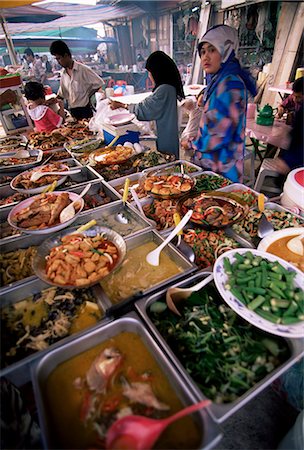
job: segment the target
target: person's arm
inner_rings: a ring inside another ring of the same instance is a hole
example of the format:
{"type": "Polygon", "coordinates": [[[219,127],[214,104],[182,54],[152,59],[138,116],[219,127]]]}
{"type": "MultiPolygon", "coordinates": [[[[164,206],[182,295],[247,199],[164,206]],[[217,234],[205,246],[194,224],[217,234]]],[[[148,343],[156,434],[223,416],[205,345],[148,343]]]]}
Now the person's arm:
{"type": "Polygon", "coordinates": [[[141,102],[137,104],[132,104],[128,105],[128,109],[130,112],[135,114],[137,119],[141,121],[149,121],[156,120],[160,119],[163,115],[166,108],[167,103],[171,97],[172,94],[176,95],[175,92],[175,88],[165,85],[161,85],[159,88],[141,102]]]}
{"type": "Polygon", "coordinates": [[[184,150],[188,150],[192,149],[192,141],[197,137],[199,128],[199,125],[202,113],[202,108],[200,107],[196,104],[189,112],[189,118],[186,126],[181,135],[181,145],[184,150]]]}

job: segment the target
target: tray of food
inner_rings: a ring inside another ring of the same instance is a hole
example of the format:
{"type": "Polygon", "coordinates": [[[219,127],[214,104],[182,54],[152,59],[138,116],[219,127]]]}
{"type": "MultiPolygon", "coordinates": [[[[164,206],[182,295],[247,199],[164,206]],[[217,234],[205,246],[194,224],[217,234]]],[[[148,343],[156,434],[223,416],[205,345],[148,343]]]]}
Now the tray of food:
{"type": "Polygon", "coordinates": [[[17,152],[10,152],[1,154],[0,159],[0,172],[6,172],[26,170],[30,168],[40,164],[42,160],[43,156],[43,152],[40,150],[28,149],[29,156],[25,157],[19,157],[17,152]]]}
{"type": "MultiPolygon", "coordinates": [[[[243,184],[239,183],[234,183],[219,189],[216,190],[219,192],[223,192],[227,193],[232,196],[231,197],[231,198],[235,198],[236,200],[240,199],[245,203],[251,208],[259,206],[258,205],[258,198],[259,194],[258,192],[243,184]]],[[[263,194],[264,196],[264,202],[268,202],[268,197],[263,194]]]]}
{"type": "Polygon", "coordinates": [[[197,172],[202,172],[202,168],[186,160],[177,160],[166,164],[158,165],[158,166],[151,169],[147,169],[143,170],[143,174],[145,175],[149,173],[151,171],[157,170],[161,170],[165,173],[166,171],[168,174],[179,173],[184,173],[190,175],[195,174],[193,173],[197,174],[197,172]]]}
{"type": "Polygon", "coordinates": [[[141,180],[142,185],[148,194],[156,198],[167,199],[178,198],[183,196],[187,194],[192,191],[195,185],[195,179],[190,177],[189,175],[178,173],[168,174],[166,170],[160,169],[161,170],[150,171],[145,174],[141,180]]]}
{"type": "Polygon", "coordinates": [[[301,239],[304,234],[304,228],[298,227],[294,227],[290,228],[287,228],[275,231],[261,240],[259,244],[257,249],[263,251],[270,253],[279,257],[292,264],[296,267],[304,272],[304,250],[303,239],[301,239]],[[295,241],[293,241],[293,245],[288,244],[293,238],[299,238],[295,241]]]}
{"type": "Polygon", "coordinates": [[[126,254],[126,245],[124,239],[116,232],[105,227],[95,225],[84,232],[78,232],[76,228],[71,228],[50,237],[41,244],[33,260],[33,269],[36,275],[45,282],[55,286],[63,287],[67,289],[72,289],[92,286],[104,278],[109,277],[114,270],[116,271],[122,263],[126,254]]]}
{"type": "MultiPolygon", "coordinates": [[[[51,158],[49,159],[53,161],[51,162],[58,161],[65,161],[69,159],[71,159],[71,155],[66,149],[62,148],[54,148],[56,149],[46,150],[43,151],[44,159],[51,158]]],[[[78,162],[77,160],[77,164],[82,165],[78,162]]]]}
{"type": "Polygon", "coordinates": [[[195,191],[199,193],[201,192],[205,192],[217,190],[217,189],[222,188],[231,184],[233,183],[228,179],[214,172],[210,171],[205,171],[200,174],[196,175],[194,175],[194,177],[196,181],[195,187],[195,191]]]}
{"type": "Polygon", "coordinates": [[[53,233],[72,224],[83,209],[84,205],[84,200],[77,194],[73,192],[65,192],[56,191],[49,193],[44,193],[34,196],[22,201],[11,210],[8,216],[8,223],[19,231],[29,234],[44,234],[53,233]],[[70,204],[74,210],[74,214],[66,213],[66,209],[70,204]]]}
{"type": "Polygon", "coordinates": [[[124,145],[118,145],[113,147],[104,147],[90,152],[89,157],[89,162],[91,166],[99,165],[104,166],[119,164],[126,162],[129,159],[136,154],[133,147],[128,147],[124,145]]]}
{"type": "Polygon", "coordinates": [[[6,153],[14,150],[11,149],[16,149],[20,147],[20,144],[26,144],[28,140],[27,139],[24,135],[17,135],[15,136],[8,136],[0,138],[0,153],[6,153]]]}
{"type": "Polygon", "coordinates": [[[160,235],[154,231],[150,230],[145,232],[140,233],[135,236],[126,237],[127,251],[124,264],[112,274],[100,283],[104,292],[103,300],[107,303],[109,308],[114,305],[121,309],[128,303],[133,304],[135,296],[140,296],[148,294],[160,288],[169,282],[173,282],[179,278],[195,270],[196,266],[185,258],[174,246],[168,244],[161,253],[159,266],[152,266],[146,262],[146,255],[162,243],[164,239],[160,235]]]}
{"type": "Polygon", "coordinates": [[[174,226],[174,215],[177,211],[177,199],[158,199],[150,197],[142,200],[141,204],[145,215],[149,219],[156,221],[156,229],[160,232],[171,230],[174,226]]]}
{"type": "Polygon", "coordinates": [[[240,316],[258,328],[276,335],[292,338],[304,338],[304,289],[304,274],[294,266],[279,257],[266,252],[253,249],[236,249],[228,252],[217,259],[214,266],[214,277],[217,289],[227,304],[240,316]]]}
{"type": "Polygon", "coordinates": [[[230,236],[227,229],[210,230],[201,229],[203,228],[192,227],[188,224],[184,230],[183,238],[186,244],[188,244],[193,250],[195,254],[195,263],[200,269],[204,269],[212,267],[219,256],[224,253],[234,248],[245,247],[250,247],[250,243],[246,240],[237,235],[230,236]]]}
{"type": "Polygon", "coordinates": [[[190,221],[204,228],[209,229],[225,228],[225,227],[230,226],[245,217],[249,210],[249,206],[241,202],[241,200],[237,201],[233,199],[215,192],[211,193],[191,193],[180,199],[177,205],[178,212],[183,216],[191,209],[193,212],[190,221]]]}
{"type": "Polygon", "coordinates": [[[73,156],[74,154],[89,153],[100,148],[103,144],[104,146],[104,141],[102,138],[94,137],[95,138],[89,137],[85,137],[87,138],[77,140],[69,141],[70,142],[64,144],[64,148],[73,156]]]}
{"type": "Polygon", "coordinates": [[[135,306],[146,324],[150,333],[156,338],[163,351],[172,362],[186,383],[190,383],[198,399],[208,398],[213,402],[209,409],[215,419],[222,422],[231,416],[287,370],[304,355],[303,341],[299,339],[291,339],[274,336],[251,325],[240,317],[223,301],[212,280],[207,282],[211,274],[205,273],[198,273],[170,287],[189,288],[206,279],[207,284],[185,300],[176,302],[177,294],[171,296],[181,316],[170,310],[166,301],[167,289],[138,301],[135,306]]]}
{"type": "MultiPolygon", "coordinates": [[[[154,150],[150,150],[140,154],[136,154],[127,160],[126,162],[109,166],[100,165],[96,165],[91,169],[100,175],[107,181],[113,180],[133,173],[137,173],[149,168],[169,162],[174,160],[174,155],[165,154],[154,150]]],[[[88,164],[88,158],[85,162],[81,157],[80,160],[83,164],[88,164]]],[[[80,159],[76,157],[76,159],[80,159]]]]}
{"type": "MultiPolygon", "coordinates": [[[[121,199],[122,197],[126,178],[130,179],[129,180],[129,188],[133,188],[136,192],[139,199],[143,199],[147,197],[147,193],[140,182],[140,181],[142,177],[142,173],[134,173],[129,175],[112,180],[111,179],[108,183],[119,195],[121,199]]],[[[127,199],[128,202],[133,202],[133,199],[130,191],[129,191],[127,199]]]]}
{"type": "MultiPolygon", "coordinates": [[[[113,322],[102,325],[99,330],[95,329],[51,353],[40,360],[33,374],[35,395],[45,448],[96,448],[105,442],[108,429],[114,421],[126,414],[144,415],[148,418],[165,418],[194,403],[195,399],[188,386],[182,381],[172,365],[168,362],[135,313],[113,322]],[[97,378],[97,368],[102,370],[107,364],[107,379],[97,378]],[[101,389],[104,382],[108,385],[106,389],[101,389]],[[62,406],[62,397],[66,399],[62,406]],[[94,404],[100,406],[95,409],[94,404]]],[[[183,449],[195,448],[200,449],[211,449],[218,443],[221,437],[218,427],[206,408],[178,421],[178,427],[170,427],[161,435],[156,444],[157,448],[168,449],[176,448],[183,449]]]]}
{"type": "Polygon", "coordinates": [[[19,371],[22,377],[30,378],[30,365],[44,354],[72,338],[74,334],[78,333],[85,329],[98,323],[104,316],[104,311],[99,300],[99,292],[100,288],[96,287],[71,291],[56,287],[52,287],[36,278],[8,290],[3,294],[0,308],[2,353],[1,360],[1,375],[4,376],[10,372],[19,371]]]}
{"type": "MultiPolygon", "coordinates": [[[[304,227],[304,218],[293,213],[288,210],[280,205],[272,202],[265,203],[265,208],[264,213],[273,226],[275,231],[278,230],[293,227],[304,227]]],[[[249,211],[247,215],[240,221],[232,225],[232,229],[234,233],[242,236],[246,239],[254,243],[259,239],[257,235],[258,225],[262,215],[263,214],[255,209],[249,211]]]]}

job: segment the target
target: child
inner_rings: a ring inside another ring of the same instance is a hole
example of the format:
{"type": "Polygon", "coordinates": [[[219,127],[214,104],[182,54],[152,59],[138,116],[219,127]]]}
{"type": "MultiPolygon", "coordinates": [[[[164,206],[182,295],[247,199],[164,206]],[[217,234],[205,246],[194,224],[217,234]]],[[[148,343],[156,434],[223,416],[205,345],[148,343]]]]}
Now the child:
{"type": "Polygon", "coordinates": [[[304,77],[303,77],[296,79],[293,85],[293,93],[291,94],[279,105],[277,115],[280,119],[286,111],[287,112],[295,113],[298,112],[303,104],[304,97],[303,94],[303,85],[304,77]]]}
{"type": "Polygon", "coordinates": [[[31,118],[34,122],[36,130],[39,131],[51,132],[55,129],[61,126],[64,121],[64,108],[62,100],[56,100],[59,107],[58,114],[53,111],[48,105],[48,103],[45,99],[45,93],[44,88],[42,84],[37,82],[28,82],[25,86],[24,90],[26,99],[29,101],[28,107],[28,111],[31,118]]]}

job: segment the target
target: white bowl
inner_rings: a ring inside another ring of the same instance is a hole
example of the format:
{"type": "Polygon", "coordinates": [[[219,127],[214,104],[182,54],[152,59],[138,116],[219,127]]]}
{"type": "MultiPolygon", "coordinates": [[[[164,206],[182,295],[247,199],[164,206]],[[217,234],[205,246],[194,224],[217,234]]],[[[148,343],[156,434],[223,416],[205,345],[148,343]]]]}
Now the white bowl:
{"type": "MultiPolygon", "coordinates": [[[[41,228],[33,230],[17,226],[14,220],[14,216],[22,210],[26,208],[41,195],[34,196],[27,199],[21,202],[12,209],[9,214],[7,219],[9,224],[14,228],[18,230],[27,234],[39,234],[37,235],[53,233],[58,231],[72,224],[76,219],[82,210],[84,206],[84,200],[77,194],[73,192],[68,192],[71,202],[78,200],[80,204],[80,209],[76,213],[74,217],[62,223],[49,227],[41,229],[41,228]]],[[[55,192],[45,194],[46,196],[50,195],[54,195],[58,196],[66,191],[53,191],[55,192]]]]}
{"type": "Polygon", "coordinates": [[[224,266],[224,258],[228,258],[231,264],[235,262],[235,254],[238,253],[242,255],[248,252],[252,253],[255,256],[260,256],[271,262],[278,262],[287,270],[296,272],[296,276],[294,280],[294,285],[303,289],[304,283],[304,274],[299,270],[284,260],[276,256],[269,253],[253,249],[243,249],[242,248],[228,251],[220,256],[215,262],[213,271],[215,284],[218,290],[225,301],[232,309],[244,319],[258,328],[273,334],[276,335],[292,338],[300,338],[304,337],[304,321],[288,325],[277,324],[269,321],[263,318],[255,312],[250,310],[241,302],[228,290],[225,287],[228,280],[228,276],[225,271],[224,266]]]}

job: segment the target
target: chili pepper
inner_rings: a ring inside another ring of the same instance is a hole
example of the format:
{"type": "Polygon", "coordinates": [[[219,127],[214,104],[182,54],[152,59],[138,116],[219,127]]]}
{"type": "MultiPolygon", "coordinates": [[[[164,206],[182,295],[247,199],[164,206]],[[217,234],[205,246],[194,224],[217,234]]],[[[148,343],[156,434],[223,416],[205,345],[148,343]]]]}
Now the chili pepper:
{"type": "Polygon", "coordinates": [[[82,258],[84,255],[84,253],[80,251],[69,251],[69,255],[70,254],[77,257],[82,258]]]}

